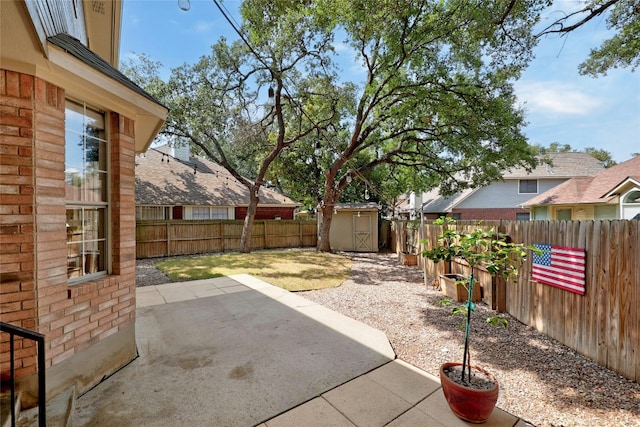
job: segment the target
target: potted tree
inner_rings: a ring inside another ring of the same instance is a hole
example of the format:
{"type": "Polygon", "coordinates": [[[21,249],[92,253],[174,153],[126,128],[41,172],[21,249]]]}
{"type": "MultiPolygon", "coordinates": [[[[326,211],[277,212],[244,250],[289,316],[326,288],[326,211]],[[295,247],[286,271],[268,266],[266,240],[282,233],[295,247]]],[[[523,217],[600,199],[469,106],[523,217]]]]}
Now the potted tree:
{"type": "MultiPolygon", "coordinates": [[[[512,243],[507,236],[494,230],[484,230],[477,228],[468,232],[460,232],[454,226],[455,220],[443,216],[434,223],[445,225],[443,233],[439,235],[435,247],[423,250],[422,255],[436,263],[458,259],[465,260],[471,271],[466,282],[468,296],[465,304],[454,309],[454,314],[464,316],[464,346],[462,362],[447,362],[440,367],[440,375],[443,392],[451,409],[459,418],[472,423],[484,423],[490,416],[498,399],[499,385],[495,377],[483,368],[471,365],[469,347],[472,313],[476,309],[472,298],[476,280],[477,269],[482,265],[492,276],[502,275],[508,283],[518,275],[518,267],[526,260],[527,249],[538,251],[536,248],[512,243]]],[[[495,326],[502,324],[506,327],[506,319],[500,316],[493,316],[486,320],[495,326]]],[[[429,242],[423,242],[426,248],[429,242]]]]}
{"type": "Polygon", "coordinates": [[[406,227],[404,235],[406,236],[406,240],[404,244],[405,248],[400,254],[400,264],[407,266],[416,266],[418,254],[416,250],[418,240],[417,235],[419,223],[412,221],[408,221],[405,225],[406,227]]]}

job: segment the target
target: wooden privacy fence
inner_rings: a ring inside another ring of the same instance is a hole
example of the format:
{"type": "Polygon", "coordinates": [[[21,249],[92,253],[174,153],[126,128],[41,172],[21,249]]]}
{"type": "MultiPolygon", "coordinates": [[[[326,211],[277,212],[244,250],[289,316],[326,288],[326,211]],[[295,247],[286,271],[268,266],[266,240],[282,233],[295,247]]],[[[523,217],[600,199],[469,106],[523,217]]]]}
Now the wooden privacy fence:
{"type": "MultiPolygon", "coordinates": [[[[592,221],[485,221],[479,226],[483,228],[497,228],[511,237],[515,243],[530,245],[538,243],[586,249],[586,294],[581,295],[536,282],[531,277],[531,255],[520,271],[518,283],[506,285],[505,306],[506,312],[525,324],[533,327],[601,365],[637,382],[640,376],[640,221],[616,220],[596,220],[592,221]]],[[[440,225],[425,224],[422,235],[430,248],[444,227],[440,225]]],[[[439,274],[444,273],[444,263],[435,264],[421,257],[420,264],[430,278],[437,278],[439,274]]],[[[460,221],[455,226],[462,227],[476,227],[474,223],[460,221]]],[[[461,274],[464,267],[455,264],[450,268],[461,274]]],[[[391,229],[395,233],[408,228],[397,225],[391,229]]],[[[408,237],[391,236],[397,241],[408,237]]]]}
{"type": "MultiPolygon", "coordinates": [[[[243,220],[222,220],[200,221],[171,220],[167,221],[142,221],[136,223],[136,259],[218,252],[238,251],[240,247],[241,235],[243,227],[243,220]]],[[[252,233],[252,249],[268,249],[298,247],[315,247],[317,242],[317,225],[315,221],[301,220],[258,220],[254,222],[252,233]]]]}

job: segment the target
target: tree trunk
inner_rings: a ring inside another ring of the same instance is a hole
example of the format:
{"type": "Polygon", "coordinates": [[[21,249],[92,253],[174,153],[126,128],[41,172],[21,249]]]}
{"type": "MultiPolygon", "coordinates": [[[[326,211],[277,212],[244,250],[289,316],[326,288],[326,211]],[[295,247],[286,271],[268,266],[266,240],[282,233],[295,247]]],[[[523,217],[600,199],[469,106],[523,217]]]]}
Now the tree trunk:
{"type": "Polygon", "coordinates": [[[240,253],[251,253],[251,242],[252,230],[256,212],[259,200],[258,196],[259,186],[253,185],[250,189],[250,198],[248,207],[246,215],[244,219],[243,230],[242,229],[240,253]]]}
{"type": "Polygon", "coordinates": [[[339,199],[342,189],[346,182],[339,182],[336,184],[336,178],[337,174],[344,162],[339,159],[325,173],[324,195],[321,205],[321,211],[322,213],[317,245],[317,251],[322,252],[331,252],[330,237],[331,222],[336,204],[339,199]]]}
{"type": "Polygon", "coordinates": [[[319,225],[319,230],[317,246],[317,251],[322,252],[331,252],[330,241],[330,231],[331,223],[333,215],[334,206],[332,205],[323,204],[321,208],[322,215],[321,217],[321,221],[319,225]]]}

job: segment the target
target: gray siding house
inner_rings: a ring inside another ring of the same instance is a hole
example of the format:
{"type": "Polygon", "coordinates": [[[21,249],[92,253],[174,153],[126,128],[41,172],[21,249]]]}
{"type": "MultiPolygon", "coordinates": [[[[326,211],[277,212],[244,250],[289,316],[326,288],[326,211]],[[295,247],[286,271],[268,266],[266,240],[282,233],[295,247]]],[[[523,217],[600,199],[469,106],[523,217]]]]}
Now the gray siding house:
{"type": "Polygon", "coordinates": [[[502,175],[502,180],[483,187],[461,191],[450,197],[442,197],[437,189],[410,197],[404,211],[406,216],[417,215],[421,206],[426,219],[435,219],[441,216],[449,216],[461,220],[530,220],[529,209],[522,205],[536,195],[546,192],[572,178],[593,176],[604,170],[602,162],[585,153],[549,153],[540,158],[540,164],[530,172],[520,168],[507,171],[502,175]]]}

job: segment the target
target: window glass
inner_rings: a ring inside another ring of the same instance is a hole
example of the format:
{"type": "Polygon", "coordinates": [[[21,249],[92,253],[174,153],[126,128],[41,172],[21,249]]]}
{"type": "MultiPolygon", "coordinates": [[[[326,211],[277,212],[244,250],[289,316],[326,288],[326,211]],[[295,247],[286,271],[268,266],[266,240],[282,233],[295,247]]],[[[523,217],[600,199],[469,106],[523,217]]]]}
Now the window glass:
{"type": "Polygon", "coordinates": [[[170,219],[170,208],[162,206],[136,206],[136,220],[163,220],[170,219]]]}
{"type": "Polygon", "coordinates": [[[537,193],[538,191],[538,184],[537,180],[520,180],[519,183],[519,193],[537,193]]]}
{"type": "Polygon", "coordinates": [[[558,209],[556,210],[556,214],[557,220],[571,220],[572,218],[572,209],[570,208],[565,208],[563,209],[558,209]]]}
{"type": "Polygon", "coordinates": [[[192,210],[192,219],[195,220],[204,220],[211,219],[210,215],[210,211],[209,207],[193,207],[192,210]]]}
{"type": "Polygon", "coordinates": [[[633,191],[629,193],[629,194],[625,196],[623,203],[640,203],[640,191],[633,191]]]}
{"type": "Polygon", "coordinates": [[[225,207],[213,207],[212,210],[212,219],[229,219],[228,214],[228,209],[225,207]]]}
{"type": "Polygon", "coordinates": [[[89,275],[106,272],[107,224],[108,199],[107,188],[108,179],[107,162],[107,146],[104,113],[67,99],[65,113],[65,190],[67,205],[67,236],[68,280],[74,281],[89,275]]]}
{"type": "Polygon", "coordinates": [[[516,220],[521,221],[526,221],[530,220],[530,214],[528,213],[516,213],[516,220]]]}

